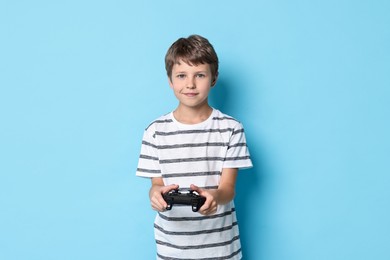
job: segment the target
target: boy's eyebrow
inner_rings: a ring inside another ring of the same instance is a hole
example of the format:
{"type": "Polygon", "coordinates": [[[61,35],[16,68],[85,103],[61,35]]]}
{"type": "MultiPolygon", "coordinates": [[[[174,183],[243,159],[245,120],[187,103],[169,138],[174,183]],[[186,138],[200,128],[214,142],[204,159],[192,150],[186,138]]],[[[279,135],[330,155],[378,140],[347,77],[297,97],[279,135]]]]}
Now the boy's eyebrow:
{"type": "MultiPolygon", "coordinates": [[[[175,72],[173,73],[175,74],[188,73],[185,71],[177,71],[175,72]]],[[[195,73],[207,73],[207,71],[203,70],[199,70],[201,71],[195,71],[195,73]]]]}

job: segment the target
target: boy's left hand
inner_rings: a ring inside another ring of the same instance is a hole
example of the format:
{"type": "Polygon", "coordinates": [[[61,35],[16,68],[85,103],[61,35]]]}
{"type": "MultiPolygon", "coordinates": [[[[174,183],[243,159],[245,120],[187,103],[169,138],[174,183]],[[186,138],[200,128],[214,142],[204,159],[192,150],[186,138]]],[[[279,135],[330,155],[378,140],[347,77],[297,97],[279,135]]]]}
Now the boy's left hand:
{"type": "Polygon", "coordinates": [[[218,204],[217,201],[217,191],[215,190],[210,190],[202,189],[197,186],[193,184],[191,184],[190,189],[196,192],[200,195],[206,198],[206,200],[204,204],[199,210],[198,212],[203,215],[211,215],[216,213],[218,204]]]}

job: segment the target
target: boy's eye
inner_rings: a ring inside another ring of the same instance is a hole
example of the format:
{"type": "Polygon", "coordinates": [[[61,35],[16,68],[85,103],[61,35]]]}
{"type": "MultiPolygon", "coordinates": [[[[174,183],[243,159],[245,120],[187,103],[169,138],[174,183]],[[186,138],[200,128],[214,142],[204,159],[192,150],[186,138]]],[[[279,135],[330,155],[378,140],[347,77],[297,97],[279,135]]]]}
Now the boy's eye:
{"type": "Polygon", "coordinates": [[[197,74],[197,77],[202,78],[206,77],[205,76],[204,74],[197,74]]]}
{"type": "Polygon", "coordinates": [[[185,74],[178,74],[176,77],[180,79],[185,78],[185,74]]]}

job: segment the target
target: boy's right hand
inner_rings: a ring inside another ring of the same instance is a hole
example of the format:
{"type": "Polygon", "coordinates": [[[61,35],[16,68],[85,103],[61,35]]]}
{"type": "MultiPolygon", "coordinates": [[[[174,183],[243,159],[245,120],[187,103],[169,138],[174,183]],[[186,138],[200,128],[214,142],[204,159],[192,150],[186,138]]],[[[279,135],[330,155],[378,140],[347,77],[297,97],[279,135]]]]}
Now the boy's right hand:
{"type": "Polygon", "coordinates": [[[151,207],[155,210],[161,212],[165,211],[168,205],[162,196],[162,194],[164,194],[172,190],[178,189],[180,185],[173,184],[166,186],[165,187],[162,181],[163,180],[154,180],[157,179],[161,179],[159,178],[153,178],[152,181],[152,186],[150,189],[149,195],[151,204],[151,207]]]}

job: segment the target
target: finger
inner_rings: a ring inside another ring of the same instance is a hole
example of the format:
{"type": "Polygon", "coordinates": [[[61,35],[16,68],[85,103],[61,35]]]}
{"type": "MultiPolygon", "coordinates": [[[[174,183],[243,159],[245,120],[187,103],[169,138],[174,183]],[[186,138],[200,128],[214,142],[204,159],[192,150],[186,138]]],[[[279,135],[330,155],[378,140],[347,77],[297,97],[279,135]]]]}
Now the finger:
{"type": "Polygon", "coordinates": [[[212,207],[214,208],[211,208],[204,212],[204,215],[212,215],[216,213],[217,212],[217,208],[216,207],[212,207]]]}
{"type": "Polygon", "coordinates": [[[211,207],[211,203],[210,201],[206,199],[206,201],[202,207],[200,208],[201,212],[205,213],[209,211],[211,207]]]}
{"type": "Polygon", "coordinates": [[[159,211],[160,209],[159,205],[158,204],[155,200],[151,200],[151,206],[153,210],[159,211]]]}
{"type": "Polygon", "coordinates": [[[166,209],[168,205],[166,201],[165,201],[163,197],[162,196],[159,200],[159,203],[161,210],[166,210],[166,209]]]}
{"type": "Polygon", "coordinates": [[[163,197],[162,198],[162,194],[158,192],[154,193],[151,199],[151,205],[154,210],[160,211],[164,211],[166,209],[167,205],[167,204],[163,197]]]}
{"type": "Polygon", "coordinates": [[[151,205],[154,210],[159,210],[161,209],[161,205],[159,201],[159,196],[160,198],[161,194],[155,194],[151,199],[151,205]]]}
{"type": "Polygon", "coordinates": [[[152,208],[157,211],[161,212],[166,210],[167,205],[165,201],[164,202],[158,201],[152,203],[152,208]]]}
{"type": "Polygon", "coordinates": [[[203,209],[203,207],[199,210],[202,210],[201,214],[206,215],[211,215],[216,213],[217,211],[217,204],[214,200],[214,202],[212,202],[208,205],[206,205],[203,209]]]}

